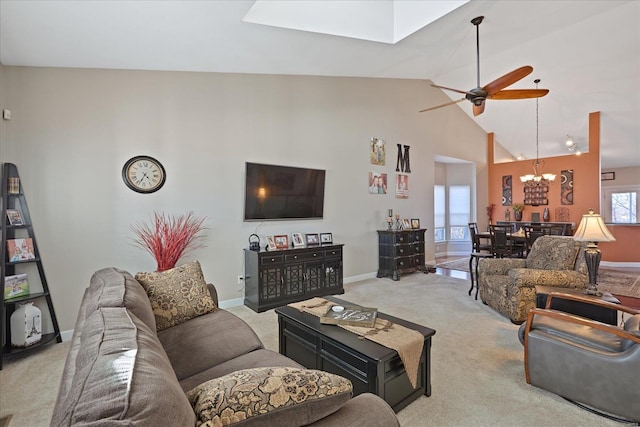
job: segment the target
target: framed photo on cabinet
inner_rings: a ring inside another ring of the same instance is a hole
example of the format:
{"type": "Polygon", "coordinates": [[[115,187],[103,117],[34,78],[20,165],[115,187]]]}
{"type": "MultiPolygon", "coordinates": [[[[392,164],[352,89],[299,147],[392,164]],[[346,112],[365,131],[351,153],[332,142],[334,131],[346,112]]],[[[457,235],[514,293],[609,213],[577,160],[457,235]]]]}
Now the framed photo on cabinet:
{"type": "Polygon", "coordinates": [[[321,233],[320,236],[320,243],[323,245],[332,244],[333,242],[333,240],[332,233],[321,233]]]}
{"type": "Polygon", "coordinates": [[[302,237],[302,233],[299,233],[295,232],[297,233],[292,233],[292,237],[293,243],[294,248],[299,247],[304,247],[304,242],[302,237]]]}
{"type": "Polygon", "coordinates": [[[287,249],[289,246],[289,242],[288,235],[275,235],[274,238],[275,244],[277,249],[287,249]]]}
{"type": "Polygon", "coordinates": [[[313,233],[311,234],[307,234],[305,235],[306,241],[307,246],[318,246],[320,243],[319,238],[319,234],[317,233],[313,233]]]}
{"type": "Polygon", "coordinates": [[[274,236],[266,236],[267,244],[267,250],[276,250],[278,249],[275,242],[274,236]]]}

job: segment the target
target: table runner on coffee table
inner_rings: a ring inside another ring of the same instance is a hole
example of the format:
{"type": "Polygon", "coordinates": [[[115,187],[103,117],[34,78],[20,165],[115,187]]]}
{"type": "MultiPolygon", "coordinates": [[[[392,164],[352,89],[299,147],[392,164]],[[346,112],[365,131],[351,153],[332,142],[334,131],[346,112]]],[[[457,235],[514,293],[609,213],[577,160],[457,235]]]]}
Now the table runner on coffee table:
{"type": "MultiPolygon", "coordinates": [[[[397,351],[405,367],[406,372],[413,388],[416,388],[420,357],[422,353],[424,342],[424,336],[419,332],[391,322],[384,319],[377,318],[373,328],[347,325],[336,325],[369,340],[397,351]]],[[[318,317],[322,316],[327,312],[327,308],[332,305],[339,305],[323,298],[316,297],[309,300],[288,304],[291,307],[318,317]]]]}

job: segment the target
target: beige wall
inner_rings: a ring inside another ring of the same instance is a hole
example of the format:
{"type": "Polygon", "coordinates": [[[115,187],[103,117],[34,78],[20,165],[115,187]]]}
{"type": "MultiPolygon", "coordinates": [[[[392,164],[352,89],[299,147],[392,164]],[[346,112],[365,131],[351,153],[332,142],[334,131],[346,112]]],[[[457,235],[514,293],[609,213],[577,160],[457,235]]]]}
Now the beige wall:
{"type": "MultiPolygon", "coordinates": [[[[243,297],[236,277],[243,274],[243,249],[251,232],[266,235],[296,232],[332,232],[336,242],[344,243],[344,276],[353,279],[377,271],[377,229],[384,226],[386,213],[389,208],[432,229],[434,153],[485,163],[486,134],[456,106],[421,115],[417,110],[442,101],[444,95],[423,81],[409,80],[227,74],[7,67],[2,68],[3,84],[2,104],[13,111],[13,120],[4,123],[3,160],[16,163],[21,175],[58,317],[63,330],[72,328],[81,296],[94,270],[113,265],[133,273],[156,269],[151,256],[131,245],[131,224],[147,219],[154,209],[177,215],[189,211],[208,217],[205,246],[184,259],[200,259],[207,280],[217,285],[222,301],[243,297]],[[325,219],[312,221],[243,222],[244,161],[327,169],[325,219]],[[168,181],[159,192],[148,195],[135,194],[122,183],[121,169],[127,158],[147,153],[164,163],[168,181]],[[367,189],[368,171],[385,172],[395,177],[396,143],[411,145],[410,199],[401,201],[392,195],[369,195],[367,189]],[[369,163],[369,141],[372,136],[388,140],[387,166],[374,166],[369,163]]],[[[433,259],[433,236],[428,232],[427,259],[433,259]]]]}

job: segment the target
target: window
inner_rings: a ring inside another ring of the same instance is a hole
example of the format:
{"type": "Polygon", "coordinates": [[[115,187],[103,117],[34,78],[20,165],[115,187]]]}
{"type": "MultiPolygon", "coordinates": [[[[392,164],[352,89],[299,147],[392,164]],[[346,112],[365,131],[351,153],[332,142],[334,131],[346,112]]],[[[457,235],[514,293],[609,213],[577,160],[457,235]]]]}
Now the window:
{"type": "Polygon", "coordinates": [[[434,190],[434,240],[437,242],[446,240],[445,232],[446,222],[446,210],[445,187],[441,185],[435,185],[434,190]]]}
{"type": "Polygon", "coordinates": [[[637,223],[637,192],[633,191],[623,192],[614,192],[612,191],[610,195],[611,211],[611,222],[616,223],[637,223]]]}
{"type": "Polygon", "coordinates": [[[471,216],[470,209],[470,186],[466,185],[453,185],[449,187],[449,226],[450,240],[470,240],[468,224],[471,216]]]}

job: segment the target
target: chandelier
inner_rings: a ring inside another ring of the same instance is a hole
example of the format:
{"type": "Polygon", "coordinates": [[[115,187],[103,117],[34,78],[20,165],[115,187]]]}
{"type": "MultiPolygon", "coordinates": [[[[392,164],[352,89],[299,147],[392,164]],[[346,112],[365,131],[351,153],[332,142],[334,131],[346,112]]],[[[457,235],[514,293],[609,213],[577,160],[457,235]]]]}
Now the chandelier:
{"type": "MultiPolygon", "coordinates": [[[[539,159],[539,128],[538,124],[539,120],[539,115],[538,98],[536,98],[536,158],[533,164],[534,174],[528,174],[520,176],[521,181],[525,187],[539,187],[544,186],[555,180],[556,174],[546,173],[541,174],[540,171],[544,166],[544,161],[539,159]]],[[[540,78],[533,81],[535,82],[537,89],[540,78]]]]}

